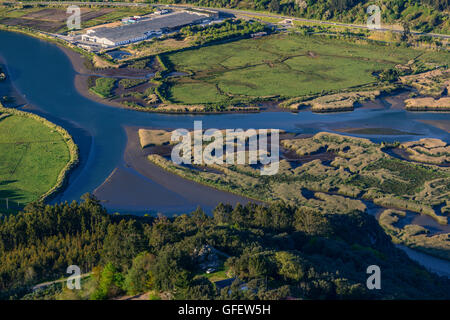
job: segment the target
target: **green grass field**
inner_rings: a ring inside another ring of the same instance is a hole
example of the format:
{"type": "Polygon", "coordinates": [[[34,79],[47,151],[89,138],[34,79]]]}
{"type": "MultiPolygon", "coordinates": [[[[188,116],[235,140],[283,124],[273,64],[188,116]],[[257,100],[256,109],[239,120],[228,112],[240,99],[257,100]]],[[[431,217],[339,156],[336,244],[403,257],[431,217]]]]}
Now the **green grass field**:
{"type": "Polygon", "coordinates": [[[216,103],[225,101],[226,97],[221,95],[214,84],[206,83],[183,83],[176,86],[171,90],[172,96],[176,97],[175,102],[181,103],[194,104],[205,103],[203,102],[207,101],[211,103],[216,103]]]}
{"type": "Polygon", "coordinates": [[[117,79],[113,78],[97,78],[95,82],[95,86],[89,89],[92,91],[92,92],[103,98],[109,98],[112,96],[112,92],[115,86],[117,79]]]}
{"type": "Polygon", "coordinates": [[[58,176],[70,159],[70,155],[68,147],[62,136],[57,132],[51,129],[44,124],[34,119],[13,115],[0,120],[0,210],[5,212],[6,206],[5,198],[9,198],[9,209],[15,210],[23,204],[36,200],[43,194],[49,190],[56,184],[58,176]]]}
{"type": "MultiPolygon", "coordinates": [[[[279,34],[256,39],[250,39],[171,54],[166,56],[178,72],[192,72],[191,76],[174,79],[170,84],[169,97],[173,102],[184,103],[211,103],[223,100],[232,100],[233,96],[258,97],[279,95],[286,98],[295,97],[327,91],[335,91],[351,87],[373,83],[378,81],[372,72],[389,68],[400,63],[404,63],[424,53],[421,51],[400,47],[358,43],[315,36],[307,36],[279,34]]],[[[448,63],[450,54],[439,52],[439,54],[425,53],[420,59],[426,61],[442,63],[448,63]]]]}

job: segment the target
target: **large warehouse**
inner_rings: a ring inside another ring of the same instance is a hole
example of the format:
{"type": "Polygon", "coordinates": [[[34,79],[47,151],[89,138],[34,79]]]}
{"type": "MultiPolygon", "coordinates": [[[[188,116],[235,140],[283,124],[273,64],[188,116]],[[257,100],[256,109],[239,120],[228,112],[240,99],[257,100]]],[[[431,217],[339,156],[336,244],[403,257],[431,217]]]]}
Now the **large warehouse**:
{"type": "Polygon", "coordinates": [[[123,25],[118,27],[108,28],[107,27],[88,30],[87,33],[82,35],[82,40],[95,43],[106,47],[110,47],[122,45],[144,40],[153,36],[159,35],[165,32],[172,31],[187,25],[201,23],[211,18],[211,15],[204,13],[185,11],[179,11],[142,20],[132,24],[123,25]]]}

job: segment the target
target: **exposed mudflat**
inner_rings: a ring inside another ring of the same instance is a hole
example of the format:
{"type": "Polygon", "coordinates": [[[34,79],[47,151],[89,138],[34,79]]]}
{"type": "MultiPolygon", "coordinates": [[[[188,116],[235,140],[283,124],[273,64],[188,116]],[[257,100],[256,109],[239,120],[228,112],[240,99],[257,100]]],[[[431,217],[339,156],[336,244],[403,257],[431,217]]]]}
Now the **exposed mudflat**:
{"type": "Polygon", "coordinates": [[[402,250],[407,254],[409,258],[419,263],[429,270],[441,276],[445,277],[450,278],[450,262],[442,259],[436,258],[426,254],[409,248],[403,245],[398,245],[397,243],[396,247],[402,250]]]}
{"type": "Polygon", "coordinates": [[[431,236],[432,235],[446,233],[450,233],[450,225],[440,225],[437,221],[426,215],[414,213],[414,212],[407,211],[406,217],[401,217],[398,222],[395,226],[401,228],[409,224],[421,226],[429,230],[431,236]]]}
{"type": "Polygon", "coordinates": [[[211,213],[213,208],[221,202],[235,205],[239,203],[244,204],[251,202],[262,203],[257,201],[202,185],[198,183],[184,179],[176,175],[172,174],[153,164],[147,159],[147,155],[153,150],[149,148],[142,149],[139,143],[138,128],[126,127],[126,131],[128,139],[123,162],[119,167],[115,168],[111,175],[93,192],[102,202],[105,206],[120,211],[130,210],[134,213],[138,212],[145,213],[153,213],[162,212],[167,214],[193,211],[200,205],[206,212],[211,213]]]}
{"type": "Polygon", "coordinates": [[[435,163],[420,162],[410,158],[411,155],[404,149],[400,148],[391,148],[393,149],[388,149],[384,150],[385,152],[391,156],[401,160],[405,160],[411,162],[419,164],[429,164],[441,167],[450,167],[450,164],[448,163],[435,164],[435,163]]]}
{"type": "Polygon", "coordinates": [[[343,128],[334,130],[339,132],[346,133],[355,134],[366,135],[417,135],[416,133],[408,132],[403,131],[391,128],[343,128]]]}
{"type": "Polygon", "coordinates": [[[431,125],[447,132],[450,133],[450,120],[419,120],[420,122],[431,125]]]}

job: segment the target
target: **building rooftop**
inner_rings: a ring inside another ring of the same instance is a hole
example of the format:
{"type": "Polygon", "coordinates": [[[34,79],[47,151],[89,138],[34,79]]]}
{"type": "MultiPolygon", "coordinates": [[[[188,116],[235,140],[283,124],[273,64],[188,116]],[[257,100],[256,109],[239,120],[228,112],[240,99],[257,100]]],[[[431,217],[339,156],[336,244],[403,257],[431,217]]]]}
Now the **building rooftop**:
{"type": "Polygon", "coordinates": [[[142,20],[134,24],[127,25],[111,28],[99,28],[94,30],[95,32],[90,33],[91,36],[95,36],[101,38],[106,38],[114,42],[119,42],[142,36],[149,32],[156,32],[166,28],[174,28],[194,23],[202,19],[208,18],[208,15],[184,11],[154,17],[150,19],[142,20]]]}

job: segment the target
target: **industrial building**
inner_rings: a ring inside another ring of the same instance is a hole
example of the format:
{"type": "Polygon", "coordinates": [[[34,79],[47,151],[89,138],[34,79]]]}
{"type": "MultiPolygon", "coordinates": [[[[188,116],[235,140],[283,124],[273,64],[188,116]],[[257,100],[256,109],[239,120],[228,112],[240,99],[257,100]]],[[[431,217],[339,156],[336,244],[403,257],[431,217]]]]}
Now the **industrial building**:
{"type": "Polygon", "coordinates": [[[123,45],[147,39],[151,37],[157,36],[167,32],[174,31],[185,26],[195,24],[207,22],[214,16],[205,12],[187,11],[178,11],[168,14],[159,15],[146,19],[136,19],[136,22],[123,25],[116,27],[106,27],[87,30],[87,33],[82,35],[81,40],[105,47],[111,47],[123,45]]]}

